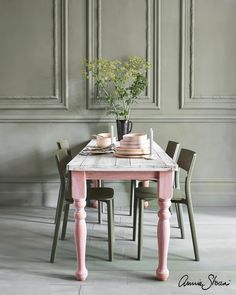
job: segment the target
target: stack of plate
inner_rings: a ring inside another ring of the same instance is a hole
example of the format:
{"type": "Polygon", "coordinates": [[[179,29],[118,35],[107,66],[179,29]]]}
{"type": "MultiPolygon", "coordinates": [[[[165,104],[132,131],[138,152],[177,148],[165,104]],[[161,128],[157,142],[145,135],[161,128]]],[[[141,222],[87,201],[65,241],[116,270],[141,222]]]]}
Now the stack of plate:
{"type": "Polygon", "coordinates": [[[149,142],[147,138],[147,135],[142,133],[131,133],[124,135],[122,140],[120,142],[120,146],[115,148],[115,155],[119,157],[125,157],[136,156],[136,157],[149,154],[149,142]]]}

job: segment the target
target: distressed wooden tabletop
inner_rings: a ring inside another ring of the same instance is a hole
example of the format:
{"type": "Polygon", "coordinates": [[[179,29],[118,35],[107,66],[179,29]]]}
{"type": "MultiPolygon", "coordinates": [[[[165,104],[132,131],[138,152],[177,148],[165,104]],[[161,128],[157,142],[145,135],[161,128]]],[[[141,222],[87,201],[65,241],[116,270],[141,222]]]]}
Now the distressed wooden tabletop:
{"type": "Polygon", "coordinates": [[[77,155],[67,164],[67,169],[71,171],[134,171],[162,171],[175,170],[177,169],[177,165],[165,152],[159,145],[154,142],[153,145],[153,149],[151,159],[147,158],[150,156],[139,157],[141,158],[124,157],[126,158],[117,157],[112,153],[96,154],[86,153],[86,149],[96,147],[96,140],[91,140],[87,146],[82,150],[82,154],[77,155]]]}

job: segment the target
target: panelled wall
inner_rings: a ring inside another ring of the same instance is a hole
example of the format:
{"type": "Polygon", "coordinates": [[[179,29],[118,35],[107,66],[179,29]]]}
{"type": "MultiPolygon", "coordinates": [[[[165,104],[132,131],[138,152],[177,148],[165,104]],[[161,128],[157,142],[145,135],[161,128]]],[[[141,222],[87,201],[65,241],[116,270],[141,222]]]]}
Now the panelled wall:
{"type": "MultiPolygon", "coordinates": [[[[91,134],[107,130],[112,123],[115,127],[115,118],[107,116],[104,105],[99,104],[94,95],[91,81],[86,81],[81,73],[84,60],[100,57],[123,59],[131,55],[142,55],[153,64],[148,74],[149,84],[144,95],[134,107],[131,116],[134,126],[134,131],[146,132],[153,126],[155,139],[164,149],[169,139],[179,141],[181,146],[195,150],[198,156],[193,178],[193,197],[195,205],[236,205],[236,173],[234,168],[236,161],[235,149],[236,143],[236,33],[236,1],[232,0],[10,0],[0,0],[0,136],[1,140],[0,157],[0,204],[18,206],[55,206],[59,184],[54,157],[57,139],[69,138],[74,154],[87,142],[91,134]]],[[[129,186],[124,182],[114,182],[117,206],[125,206],[128,202],[129,186]]]]}

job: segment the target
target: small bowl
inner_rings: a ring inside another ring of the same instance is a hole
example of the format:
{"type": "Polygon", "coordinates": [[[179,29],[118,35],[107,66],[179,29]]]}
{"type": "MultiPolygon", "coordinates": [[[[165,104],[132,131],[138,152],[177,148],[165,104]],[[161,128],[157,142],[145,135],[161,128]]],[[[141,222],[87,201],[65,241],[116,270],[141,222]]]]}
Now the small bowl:
{"type": "Polygon", "coordinates": [[[107,147],[111,145],[111,134],[109,133],[99,133],[101,134],[97,134],[96,137],[97,146],[103,148],[107,147]]]}

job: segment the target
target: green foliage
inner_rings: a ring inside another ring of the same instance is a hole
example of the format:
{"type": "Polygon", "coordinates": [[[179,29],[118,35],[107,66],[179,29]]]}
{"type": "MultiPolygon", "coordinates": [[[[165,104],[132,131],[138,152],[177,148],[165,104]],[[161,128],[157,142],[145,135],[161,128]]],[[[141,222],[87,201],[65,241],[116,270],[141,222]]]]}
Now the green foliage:
{"type": "Polygon", "coordinates": [[[114,114],[117,119],[128,119],[129,117],[131,106],[136,102],[138,97],[147,85],[146,71],[151,66],[143,57],[132,56],[127,61],[111,60],[103,59],[103,58],[91,61],[86,63],[86,67],[85,74],[87,78],[92,77],[96,86],[98,87],[98,98],[105,99],[108,104],[109,109],[109,113],[114,114]]]}

